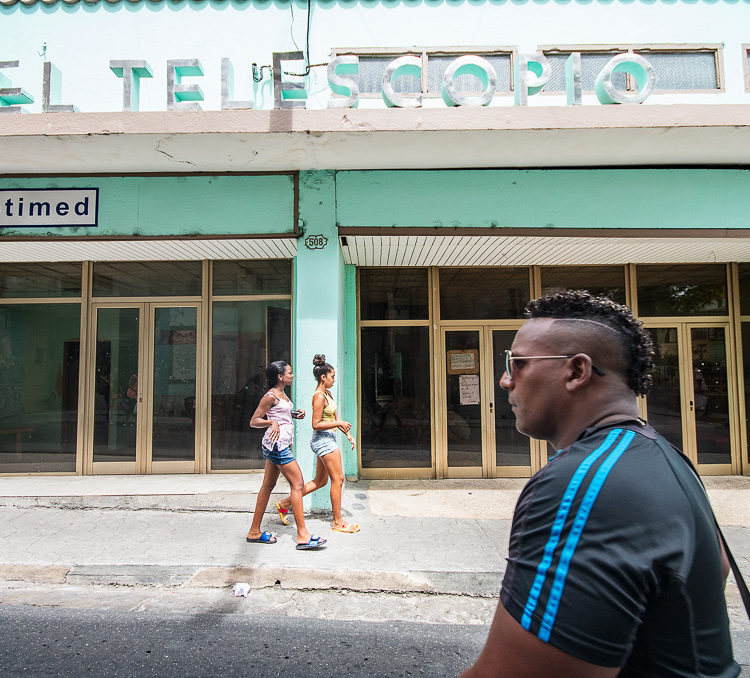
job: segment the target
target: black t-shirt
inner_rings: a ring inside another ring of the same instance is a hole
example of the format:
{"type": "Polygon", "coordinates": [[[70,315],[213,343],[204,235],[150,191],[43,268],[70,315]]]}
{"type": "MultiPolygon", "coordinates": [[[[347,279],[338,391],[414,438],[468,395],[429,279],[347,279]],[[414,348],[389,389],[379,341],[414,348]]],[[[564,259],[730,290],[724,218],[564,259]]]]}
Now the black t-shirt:
{"type": "Polygon", "coordinates": [[[599,666],[623,667],[621,676],[738,676],[740,667],[733,660],[721,565],[721,553],[712,511],[700,482],[683,457],[648,425],[636,420],[585,430],[576,442],[553,457],[526,485],[515,508],[507,568],[501,592],[502,604],[524,628],[568,654],[599,666]]]}

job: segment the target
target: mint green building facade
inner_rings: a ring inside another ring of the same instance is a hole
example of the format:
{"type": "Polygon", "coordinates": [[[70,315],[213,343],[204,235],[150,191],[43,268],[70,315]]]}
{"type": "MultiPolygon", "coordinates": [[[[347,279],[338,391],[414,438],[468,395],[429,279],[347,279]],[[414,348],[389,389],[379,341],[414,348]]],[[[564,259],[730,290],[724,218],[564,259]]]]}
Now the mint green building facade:
{"type": "MultiPolygon", "coordinates": [[[[522,320],[522,305],[533,296],[564,287],[584,287],[631,304],[650,328],[662,356],[655,395],[641,404],[644,412],[689,452],[704,473],[744,473],[747,467],[744,351],[750,319],[750,244],[748,227],[750,172],[743,169],[322,170],[246,175],[9,177],[0,180],[6,223],[16,216],[23,191],[35,191],[37,204],[58,189],[97,190],[95,226],[6,226],[0,234],[0,357],[8,367],[0,391],[7,408],[0,424],[0,473],[73,473],[242,472],[262,468],[258,433],[248,429],[249,417],[262,394],[261,373],[269,360],[286,359],[294,366],[294,405],[309,412],[313,392],[312,357],[321,352],[336,369],[335,393],[341,417],[352,422],[357,449],[340,439],[345,474],[351,478],[416,478],[522,476],[532,474],[547,458],[543,444],[518,437],[498,385],[502,352],[522,320]]],[[[295,450],[306,479],[314,474],[316,459],[310,448],[309,418],[296,423],[295,450]]]]}
{"type": "MultiPolygon", "coordinates": [[[[707,474],[749,473],[746,396],[750,383],[745,357],[750,348],[750,48],[744,31],[750,17],[748,3],[589,2],[349,3],[294,4],[213,0],[130,2],[1,0],[0,17],[6,30],[0,65],[0,473],[235,473],[261,470],[260,432],[247,426],[263,390],[262,370],[271,360],[284,359],[295,368],[294,402],[309,411],[313,392],[312,357],[321,352],[336,369],[335,393],[341,416],[353,424],[356,450],[340,435],[344,473],[351,478],[441,479],[530,476],[544,465],[548,449],[519,435],[498,382],[505,355],[529,299],[564,288],[586,288],[632,306],[652,334],[659,352],[656,388],[640,410],[707,474]],[[456,60],[469,55],[474,66],[456,71],[456,60]]],[[[315,472],[309,417],[296,424],[295,450],[306,479],[315,472]]]]}

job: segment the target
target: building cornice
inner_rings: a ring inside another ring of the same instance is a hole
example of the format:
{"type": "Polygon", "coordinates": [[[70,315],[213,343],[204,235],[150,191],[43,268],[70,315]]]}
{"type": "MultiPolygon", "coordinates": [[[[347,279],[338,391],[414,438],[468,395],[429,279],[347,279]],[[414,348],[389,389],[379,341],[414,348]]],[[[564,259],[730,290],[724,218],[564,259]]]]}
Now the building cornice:
{"type": "Polygon", "coordinates": [[[605,166],[750,165],[750,105],[674,105],[515,107],[408,109],[304,109],[81,113],[56,113],[0,116],[0,173],[235,172],[294,171],[308,169],[399,169],[479,167],[562,167],[605,166]]]}

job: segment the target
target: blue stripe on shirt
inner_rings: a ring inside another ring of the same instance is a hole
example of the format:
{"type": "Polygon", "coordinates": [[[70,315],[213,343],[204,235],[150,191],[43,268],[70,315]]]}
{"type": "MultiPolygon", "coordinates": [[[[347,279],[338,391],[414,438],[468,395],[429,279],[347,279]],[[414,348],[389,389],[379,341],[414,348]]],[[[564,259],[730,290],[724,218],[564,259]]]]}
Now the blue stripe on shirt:
{"type": "Polygon", "coordinates": [[[586,457],[580,465],[571,479],[563,496],[550,532],[550,536],[544,550],[543,557],[537,568],[537,572],[528,597],[521,620],[521,624],[524,629],[529,630],[533,613],[535,610],[545,582],[547,571],[551,565],[555,549],[558,545],[564,524],[575,496],[585,476],[591,467],[615,442],[618,436],[622,433],[622,429],[617,428],[610,431],[603,443],[586,457]]]}
{"type": "Polygon", "coordinates": [[[630,444],[636,434],[632,431],[627,431],[617,446],[609,455],[597,471],[586,492],[579,508],[562,552],[539,631],[538,636],[542,641],[548,642],[562,596],[570,563],[595,501],[608,475],[615,464],[630,444]]]}

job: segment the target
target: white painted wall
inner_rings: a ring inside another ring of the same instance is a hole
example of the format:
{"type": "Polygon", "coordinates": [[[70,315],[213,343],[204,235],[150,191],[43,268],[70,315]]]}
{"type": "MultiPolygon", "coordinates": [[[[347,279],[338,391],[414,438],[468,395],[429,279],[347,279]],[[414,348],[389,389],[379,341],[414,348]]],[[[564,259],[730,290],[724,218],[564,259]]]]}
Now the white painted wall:
{"type": "MultiPolygon", "coordinates": [[[[29,112],[40,112],[42,95],[42,44],[47,42],[47,57],[62,71],[63,81],[60,103],[76,105],[81,111],[119,111],[122,104],[122,81],[109,70],[110,59],[146,59],[154,70],[154,78],[141,80],[141,111],[166,109],[166,60],[172,58],[199,58],[205,69],[205,77],[184,79],[184,84],[199,83],[205,92],[204,110],[220,109],[220,57],[231,57],[236,72],[235,99],[255,98],[257,108],[273,108],[273,97],[269,78],[253,90],[250,79],[250,63],[271,64],[272,52],[305,49],[306,3],[267,0],[242,3],[236,1],[124,2],[100,3],[14,5],[0,8],[0,61],[20,59],[20,68],[1,71],[33,95],[36,103],[25,106],[29,112]]],[[[538,45],[650,43],[723,43],[725,93],[653,95],[646,103],[750,103],[750,93],[745,92],[742,43],[750,43],[750,3],[729,1],[701,2],[651,0],[571,1],[416,0],[340,0],[336,2],[313,2],[311,33],[311,62],[327,62],[333,47],[470,46],[519,46],[522,51],[535,51],[538,45]]],[[[315,68],[309,80],[310,99],[307,108],[325,108],[330,95],[324,68],[315,68]]],[[[531,105],[563,105],[565,98],[555,95],[531,97],[531,105]]],[[[511,97],[499,97],[494,105],[514,105],[511,97]]],[[[383,106],[382,102],[362,100],[361,107],[383,106]]],[[[442,100],[425,100],[425,106],[444,106],[442,100]]],[[[584,104],[599,105],[592,96],[584,96],[584,104]]]]}

